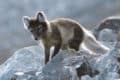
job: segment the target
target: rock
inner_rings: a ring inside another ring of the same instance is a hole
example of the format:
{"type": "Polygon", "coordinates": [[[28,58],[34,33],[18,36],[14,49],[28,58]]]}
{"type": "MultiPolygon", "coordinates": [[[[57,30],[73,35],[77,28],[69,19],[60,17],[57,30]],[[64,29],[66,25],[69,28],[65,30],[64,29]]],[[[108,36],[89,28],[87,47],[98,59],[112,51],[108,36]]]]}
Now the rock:
{"type": "Polygon", "coordinates": [[[65,62],[62,62],[66,60],[63,60],[67,58],[70,59],[68,58],[73,57],[76,55],[74,54],[68,54],[71,52],[69,50],[69,53],[66,51],[60,51],[59,54],[58,54],[44,67],[42,73],[43,71],[43,76],[45,77],[41,80],[79,80],[78,75],[77,77],[76,71],[74,67],[70,67],[73,65],[69,66],[66,65],[65,67],[65,62]]]}
{"type": "Polygon", "coordinates": [[[43,48],[42,48],[38,46],[33,46],[25,48],[24,48],[17,51],[16,51],[14,55],[10,57],[7,61],[0,66],[0,80],[10,80],[12,76],[13,76],[15,72],[26,72],[33,71],[37,71],[41,70],[44,64],[44,55],[43,48]]]}
{"type": "Polygon", "coordinates": [[[108,53],[104,55],[94,58],[91,62],[92,64],[92,68],[93,68],[103,73],[106,72],[117,72],[120,68],[120,64],[117,59],[118,57],[119,55],[120,57],[120,51],[118,49],[114,49],[112,50],[108,53]]]}
{"type": "Polygon", "coordinates": [[[105,29],[100,32],[98,40],[108,42],[113,42],[117,41],[117,34],[116,34],[110,29],[105,29]]]}
{"type": "Polygon", "coordinates": [[[84,51],[80,51],[74,54],[75,53],[71,50],[60,50],[60,51],[48,64],[44,65],[44,52],[42,47],[35,46],[29,47],[21,49],[15,52],[16,53],[3,64],[0,67],[0,80],[111,80],[118,79],[120,78],[119,73],[120,75],[120,64],[119,60],[120,52],[119,48],[115,47],[109,52],[105,54],[99,55],[91,55],[88,53],[84,51]]]}
{"type": "Polygon", "coordinates": [[[120,78],[118,73],[114,72],[110,72],[108,73],[106,75],[106,73],[98,75],[92,78],[90,76],[86,75],[81,78],[81,80],[116,80],[120,78]]]}
{"type": "Polygon", "coordinates": [[[99,74],[99,71],[92,69],[92,65],[91,67],[90,64],[86,62],[84,63],[78,68],[76,69],[78,70],[76,70],[79,77],[80,78],[85,75],[89,75],[90,77],[94,77],[94,76],[99,74]]]}
{"type": "Polygon", "coordinates": [[[101,21],[101,22],[98,26],[98,27],[93,30],[95,32],[93,32],[96,38],[98,39],[100,32],[105,29],[110,29],[111,30],[116,34],[118,34],[120,30],[120,26],[119,28],[120,24],[120,16],[112,16],[108,17],[101,21]]]}
{"type": "Polygon", "coordinates": [[[106,46],[110,48],[111,49],[115,47],[117,40],[117,34],[115,33],[110,29],[104,29],[99,33],[98,40],[100,41],[106,46]]]}
{"type": "Polygon", "coordinates": [[[89,76],[91,75],[83,75],[81,78],[81,80],[113,80],[120,79],[120,73],[119,75],[120,67],[120,63],[117,59],[118,56],[120,56],[120,50],[118,49],[112,49],[114,50],[110,50],[112,51],[108,53],[101,56],[98,56],[91,60],[89,62],[91,66],[91,69],[94,69],[91,71],[96,70],[100,72],[98,73],[97,71],[97,74],[95,76],[91,77],[89,76]]]}

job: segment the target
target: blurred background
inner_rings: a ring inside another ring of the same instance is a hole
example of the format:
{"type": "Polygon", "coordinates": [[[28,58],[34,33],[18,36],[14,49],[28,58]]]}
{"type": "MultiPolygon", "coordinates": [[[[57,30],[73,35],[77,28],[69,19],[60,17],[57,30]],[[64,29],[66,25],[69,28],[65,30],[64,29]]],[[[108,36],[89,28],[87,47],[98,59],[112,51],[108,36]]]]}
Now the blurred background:
{"type": "Polygon", "coordinates": [[[37,45],[36,41],[33,40],[30,33],[24,29],[22,20],[22,16],[34,16],[37,11],[39,11],[43,10],[46,14],[49,20],[56,18],[63,17],[70,18],[74,19],[78,21],[87,28],[89,29],[93,29],[95,27],[105,18],[109,16],[118,15],[120,14],[120,0],[0,0],[0,64],[2,63],[8,58],[17,50],[24,47],[35,45],[37,45]]]}

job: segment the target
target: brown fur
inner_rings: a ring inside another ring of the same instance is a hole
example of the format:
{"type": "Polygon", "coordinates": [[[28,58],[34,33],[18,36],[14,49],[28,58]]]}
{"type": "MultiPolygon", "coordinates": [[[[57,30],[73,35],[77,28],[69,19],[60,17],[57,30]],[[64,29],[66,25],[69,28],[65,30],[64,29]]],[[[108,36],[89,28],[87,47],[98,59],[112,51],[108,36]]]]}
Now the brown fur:
{"type": "Polygon", "coordinates": [[[47,34],[46,37],[41,40],[43,41],[46,51],[45,49],[46,53],[45,51],[46,55],[46,61],[45,59],[46,63],[47,63],[49,59],[47,58],[51,55],[49,55],[50,51],[50,47],[53,46],[55,47],[54,52],[52,56],[53,57],[59,52],[60,48],[65,49],[69,47],[69,48],[74,49],[77,51],[79,50],[79,47],[82,42],[83,38],[83,30],[81,29],[79,24],[75,23],[73,23],[73,22],[69,20],[68,22],[68,20],[60,19],[59,20],[57,19],[59,21],[55,22],[53,21],[49,21],[50,23],[50,27],[52,31],[52,32],[48,38],[47,34]],[[62,39],[60,31],[58,27],[60,27],[63,26],[67,28],[70,28],[68,27],[73,26],[74,35],[73,36],[68,42],[68,43],[64,45],[62,41],[62,39]]]}
{"type": "Polygon", "coordinates": [[[54,47],[54,51],[52,57],[53,57],[58,53],[60,49],[66,49],[70,48],[75,50],[78,51],[79,49],[79,47],[82,42],[84,38],[84,33],[81,25],[77,22],[73,20],[69,19],[61,18],[50,21],[47,20],[43,12],[38,12],[36,16],[32,18],[26,17],[24,19],[24,23],[27,27],[27,29],[31,32],[34,37],[35,40],[39,40],[41,39],[45,48],[45,65],[49,60],[50,53],[50,49],[53,45],[54,47]]]}
{"type": "Polygon", "coordinates": [[[40,41],[38,40],[42,40],[43,46],[44,44],[45,52],[45,64],[49,61],[50,53],[50,49],[53,45],[54,47],[54,51],[52,57],[53,57],[58,53],[61,48],[62,50],[69,49],[74,49],[76,51],[80,50],[79,49],[79,47],[81,47],[86,50],[90,52],[92,54],[93,54],[97,51],[93,49],[95,48],[96,49],[101,49],[104,53],[108,51],[109,49],[105,46],[99,43],[95,38],[91,32],[86,29],[76,21],[74,20],[69,19],[65,18],[60,18],[49,21],[47,19],[44,13],[42,12],[38,12],[36,16],[31,18],[32,17],[27,17],[27,16],[23,18],[24,20],[24,27],[29,30],[32,34],[35,40],[40,41]]]}

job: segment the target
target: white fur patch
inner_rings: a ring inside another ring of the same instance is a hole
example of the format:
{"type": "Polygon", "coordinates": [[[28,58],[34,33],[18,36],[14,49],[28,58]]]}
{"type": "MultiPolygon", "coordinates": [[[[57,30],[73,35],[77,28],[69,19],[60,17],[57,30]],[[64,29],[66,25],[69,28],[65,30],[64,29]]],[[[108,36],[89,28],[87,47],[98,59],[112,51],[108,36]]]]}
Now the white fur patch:
{"type": "Polygon", "coordinates": [[[34,40],[35,39],[33,35],[31,35],[31,38],[34,40]]]}
{"type": "Polygon", "coordinates": [[[24,29],[28,30],[28,28],[25,23],[23,23],[24,25],[24,29]]]}
{"type": "Polygon", "coordinates": [[[23,16],[22,20],[24,25],[24,27],[27,31],[28,30],[29,22],[30,18],[27,16],[23,16]]]}

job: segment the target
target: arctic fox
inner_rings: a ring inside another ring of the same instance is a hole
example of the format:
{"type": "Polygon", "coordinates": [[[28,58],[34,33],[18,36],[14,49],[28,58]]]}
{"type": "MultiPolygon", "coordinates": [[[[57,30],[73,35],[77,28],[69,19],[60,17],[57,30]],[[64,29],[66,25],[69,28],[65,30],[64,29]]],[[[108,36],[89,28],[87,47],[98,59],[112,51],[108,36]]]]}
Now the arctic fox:
{"type": "Polygon", "coordinates": [[[52,57],[53,57],[58,53],[61,48],[62,50],[69,49],[74,49],[75,51],[79,51],[80,47],[81,47],[86,50],[89,51],[91,51],[91,53],[97,53],[96,50],[97,49],[101,49],[103,52],[104,53],[108,51],[109,50],[108,48],[97,41],[91,32],[86,29],[76,21],[72,20],[73,19],[64,18],[60,18],[53,20],[49,21],[49,19],[48,21],[43,11],[41,11],[37,13],[35,17],[31,17],[25,16],[23,17],[23,21],[25,29],[29,30],[32,34],[35,40],[39,41],[41,40],[44,46],[45,50],[45,65],[49,60],[50,53],[50,49],[53,45],[54,47],[54,51],[52,57]]]}

